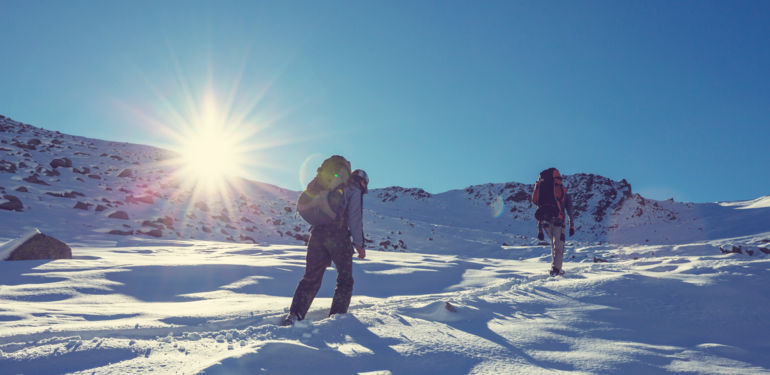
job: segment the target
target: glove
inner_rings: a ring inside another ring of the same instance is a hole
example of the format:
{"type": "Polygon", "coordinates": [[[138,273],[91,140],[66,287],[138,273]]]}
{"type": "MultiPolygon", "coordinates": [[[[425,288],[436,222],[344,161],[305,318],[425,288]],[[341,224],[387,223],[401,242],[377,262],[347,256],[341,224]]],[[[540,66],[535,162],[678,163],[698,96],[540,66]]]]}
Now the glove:
{"type": "Polygon", "coordinates": [[[537,238],[541,241],[545,240],[544,239],[544,234],[542,230],[540,230],[539,232],[538,230],[537,238]]]}
{"type": "Polygon", "coordinates": [[[574,235],[575,231],[575,230],[574,226],[570,226],[569,230],[569,234],[571,238],[574,235]]]}

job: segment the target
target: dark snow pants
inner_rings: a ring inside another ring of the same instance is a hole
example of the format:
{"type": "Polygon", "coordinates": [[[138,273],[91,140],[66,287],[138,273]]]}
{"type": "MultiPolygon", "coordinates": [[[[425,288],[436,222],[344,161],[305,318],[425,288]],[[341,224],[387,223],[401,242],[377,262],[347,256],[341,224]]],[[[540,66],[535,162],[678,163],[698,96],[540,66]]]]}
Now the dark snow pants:
{"type": "Polygon", "coordinates": [[[320,287],[325,270],[333,262],[337,271],[337,283],[331,307],[329,314],[346,313],[350,303],[353,287],[352,264],[352,256],[354,252],[348,231],[337,227],[327,228],[313,228],[308,245],[306,260],[306,267],[304,276],[296,288],[290,309],[290,313],[296,315],[300,320],[304,318],[320,287]]]}

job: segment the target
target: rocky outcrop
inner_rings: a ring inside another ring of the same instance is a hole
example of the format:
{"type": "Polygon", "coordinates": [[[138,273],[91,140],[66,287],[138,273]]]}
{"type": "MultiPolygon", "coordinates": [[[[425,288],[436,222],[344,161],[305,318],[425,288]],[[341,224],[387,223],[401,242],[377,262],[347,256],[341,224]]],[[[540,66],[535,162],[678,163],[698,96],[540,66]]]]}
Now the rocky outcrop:
{"type": "Polygon", "coordinates": [[[125,220],[129,220],[129,215],[124,211],[117,211],[113,213],[109,215],[108,214],[108,218],[125,220]]]}
{"type": "Polygon", "coordinates": [[[405,188],[394,186],[395,187],[390,187],[380,190],[377,195],[379,199],[383,202],[392,202],[401,197],[411,197],[412,199],[419,200],[430,198],[433,196],[424,190],[419,188],[405,188]]]}
{"type": "Polygon", "coordinates": [[[36,184],[45,185],[50,185],[50,184],[44,181],[39,179],[39,175],[35,174],[32,175],[24,178],[21,180],[28,182],[36,184]]]}
{"type": "Polygon", "coordinates": [[[51,167],[55,169],[59,167],[63,167],[67,168],[72,167],[72,161],[68,158],[64,157],[66,158],[60,158],[54,159],[49,163],[51,167]]]}
{"type": "Polygon", "coordinates": [[[20,199],[15,196],[11,195],[3,195],[3,198],[8,201],[0,204],[0,209],[12,211],[22,212],[24,207],[20,199]]]}
{"type": "Polygon", "coordinates": [[[112,230],[108,232],[108,234],[115,235],[133,235],[135,231],[131,230],[127,231],[116,230],[112,230]]]}
{"type": "Polygon", "coordinates": [[[73,208],[75,209],[88,210],[91,208],[89,207],[93,204],[87,203],[83,203],[85,202],[78,201],[73,208]]]}
{"type": "Polygon", "coordinates": [[[10,253],[6,260],[30,260],[53,259],[72,259],[72,252],[70,247],[62,241],[38,232],[27,238],[16,246],[10,253]]]}

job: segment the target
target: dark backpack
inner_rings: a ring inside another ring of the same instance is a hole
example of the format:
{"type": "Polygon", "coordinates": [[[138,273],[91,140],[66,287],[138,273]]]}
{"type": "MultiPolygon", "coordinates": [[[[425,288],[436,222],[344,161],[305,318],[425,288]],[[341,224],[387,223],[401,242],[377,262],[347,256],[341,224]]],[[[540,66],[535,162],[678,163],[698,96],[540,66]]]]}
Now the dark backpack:
{"type": "Polygon", "coordinates": [[[344,216],[345,203],[344,196],[344,191],[351,173],[350,163],[342,156],[334,155],[324,161],[317,171],[317,175],[308,185],[306,189],[300,196],[297,203],[297,211],[303,219],[313,226],[325,225],[335,223],[340,223],[344,216]]]}
{"type": "Polygon", "coordinates": [[[550,221],[556,218],[563,220],[562,208],[566,190],[561,183],[561,176],[556,168],[550,168],[541,172],[533,194],[533,202],[538,207],[535,213],[535,218],[539,221],[550,221]],[[556,178],[560,179],[557,184],[556,178]]]}

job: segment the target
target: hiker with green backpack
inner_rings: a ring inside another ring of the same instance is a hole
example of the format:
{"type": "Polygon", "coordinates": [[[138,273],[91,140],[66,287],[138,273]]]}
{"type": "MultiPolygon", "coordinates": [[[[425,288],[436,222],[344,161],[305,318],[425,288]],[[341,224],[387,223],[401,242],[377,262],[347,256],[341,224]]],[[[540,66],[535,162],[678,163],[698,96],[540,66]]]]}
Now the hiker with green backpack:
{"type": "Polygon", "coordinates": [[[550,168],[541,172],[533,190],[532,201],[538,208],[535,213],[535,217],[538,222],[538,240],[544,240],[543,229],[549,237],[551,244],[552,260],[551,277],[565,274],[562,268],[565,239],[565,210],[569,218],[569,233],[571,237],[575,233],[572,202],[562,181],[562,177],[556,168],[550,168]]]}
{"type": "Polygon", "coordinates": [[[366,255],[363,230],[363,194],[367,194],[368,176],[362,169],[351,172],[350,164],[343,156],[335,155],[324,161],[317,171],[316,177],[308,185],[306,190],[301,194],[297,204],[297,211],[311,226],[311,234],[307,248],[305,272],[295,291],[289,313],[282,321],[281,325],[292,325],[296,321],[304,319],[320,287],[325,269],[334,263],[337,272],[337,282],[329,315],[347,312],[351,300],[353,287],[352,258],[355,249],[360,259],[364,259],[366,255]]]}

